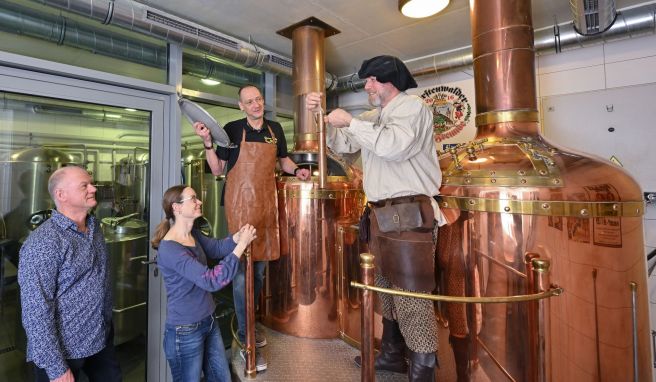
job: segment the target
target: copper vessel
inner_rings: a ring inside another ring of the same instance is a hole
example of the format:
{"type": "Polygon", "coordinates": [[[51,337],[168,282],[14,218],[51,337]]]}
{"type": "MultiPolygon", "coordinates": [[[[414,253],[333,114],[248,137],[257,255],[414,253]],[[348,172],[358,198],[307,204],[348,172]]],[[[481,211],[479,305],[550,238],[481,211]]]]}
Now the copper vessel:
{"type": "Polygon", "coordinates": [[[503,296],[536,293],[554,284],[565,289],[562,295],[534,302],[483,305],[442,303],[438,314],[448,326],[459,381],[651,381],[646,268],[642,230],[644,207],[639,186],[629,174],[609,162],[551,144],[540,135],[536,99],[531,4],[530,0],[471,0],[471,11],[477,115],[477,133],[475,140],[440,155],[440,164],[444,176],[442,209],[453,222],[439,229],[437,274],[442,294],[458,296],[503,296]]]}
{"type": "MultiPolygon", "coordinates": [[[[313,176],[312,181],[301,181],[287,176],[278,178],[278,194],[281,247],[280,259],[269,263],[266,286],[266,301],[263,321],[267,326],[287,334],[309,338],[334,338],[340,335],[340,319],[338,277],[338,260],[336,244],[339,226],[352,225],[357,222],[364,202],[360,176],[354,169],[335,158],[328,156],[328,175],[325,189],[320,189],[318,176],[313,176]]],[[[294,153],[290,155],[297,164],[315,169],[318,163],[317,153],[294,153]]]]}
{"type": "Polygon", "coordinates": [[[289,156],[298,166],[310,169],[312,176],[311,181],[299,181],[295,177],[283,175],[278,177],[278,204],[281,247],[280,259],[269,263],[265,289],[265,301],[262,320],[267,326],[286,334],[309,338],[334,338],[340,335],[340,319],[338,277],[338,259],[336,247],[339,226],[357,223],[364,201],[360,172],[326,150],[324,137],[320,133],[322,118],[317,118],[305,109],[305,94],[323,91],[325,67],[323,47],[325,37],[339,32],[314,17],[277,32],[292,39],[294,64],[293,73],[293,86],[295,110],[295,151],[289,156]]]}

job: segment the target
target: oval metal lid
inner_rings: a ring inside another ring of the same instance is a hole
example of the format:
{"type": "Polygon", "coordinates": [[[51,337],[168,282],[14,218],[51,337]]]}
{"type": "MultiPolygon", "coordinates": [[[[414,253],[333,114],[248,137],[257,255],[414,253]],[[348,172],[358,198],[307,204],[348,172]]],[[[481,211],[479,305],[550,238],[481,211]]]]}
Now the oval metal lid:
{"type": "Polygon", "coordinates": [[[224,147],[234,147],[225,131],[213,117],[204,109],[199,105],[189,100],[179,97],[178,99],[178,103],[182,113],[189,121],[193,125],[194,122],[202,122],[210,131],[214,142],[218,145],[224,147]]]}
{"type": "Polygon", "coordinates": [[[121,218],[111,217],[106,217],[102,219],[102,223],[105,230],[109,230],[114,232],[118,234],[136,234],[145,233],[147,229],[147,224],[144,220],[134,219],[120,221],[121,218]]]}

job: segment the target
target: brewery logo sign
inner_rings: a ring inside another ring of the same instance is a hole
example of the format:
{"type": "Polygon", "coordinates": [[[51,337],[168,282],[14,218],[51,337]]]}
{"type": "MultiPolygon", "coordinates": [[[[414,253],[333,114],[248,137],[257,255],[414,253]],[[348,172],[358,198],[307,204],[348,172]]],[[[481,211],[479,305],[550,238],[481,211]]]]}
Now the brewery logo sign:
{"type": "Polygon", "coordinates": [[[439,142],[456,136],[464,129],[471,117],[471,105],[461,88],[456,86],[448,86],[443,85],[431,88],[423,91],[420,96],[431,109],[433,116],[433,124],[436,142],[439,142]]]}

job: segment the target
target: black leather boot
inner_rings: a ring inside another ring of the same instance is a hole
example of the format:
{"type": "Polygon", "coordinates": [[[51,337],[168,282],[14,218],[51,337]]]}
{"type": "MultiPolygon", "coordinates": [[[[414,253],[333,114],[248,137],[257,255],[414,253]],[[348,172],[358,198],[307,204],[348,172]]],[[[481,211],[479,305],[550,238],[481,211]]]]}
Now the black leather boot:
{"type": "Polygon", "coordinates": [[[449,341],[452,347],[454,355],[456,366],[457,378],[457,382],[466,382],[470,381],[469,354],[469,340],[467,337],[461,338],[450,336],[449,341]]]}
{"type": "MultiPolygon", "coordinates": [[[[383,318],[383,333],[380,353],[376,356],[374,366],[377,371],[383,370],[400,373],[406,373],[408,369],[407,363],[405,357],[405,341],[402,335],[397,321],[390,320],[383,318]]],[[[355,364],[360,368],[362,362],[360,356],[355,356],[355,364]]]]}
{"type": "Polygon", "coordinates": [[[434,353],[419,353],[409,350],[409,358],[410,364],[408,374],[409,382],[435,382],[435,368],[437,363],[436,354],[434,353]]]}

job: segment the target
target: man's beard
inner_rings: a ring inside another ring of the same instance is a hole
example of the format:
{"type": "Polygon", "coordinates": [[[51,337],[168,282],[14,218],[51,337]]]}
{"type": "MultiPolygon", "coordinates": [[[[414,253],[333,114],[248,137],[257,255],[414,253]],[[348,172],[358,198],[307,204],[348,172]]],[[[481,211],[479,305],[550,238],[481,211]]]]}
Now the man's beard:
{"type": "Polygon", "coordinates": [[[381,105],[381,100],[379,95],[375,94],[371,95],[369,95],[368,98],[369,104],[374,107],[380,107],[381,105]]]}

